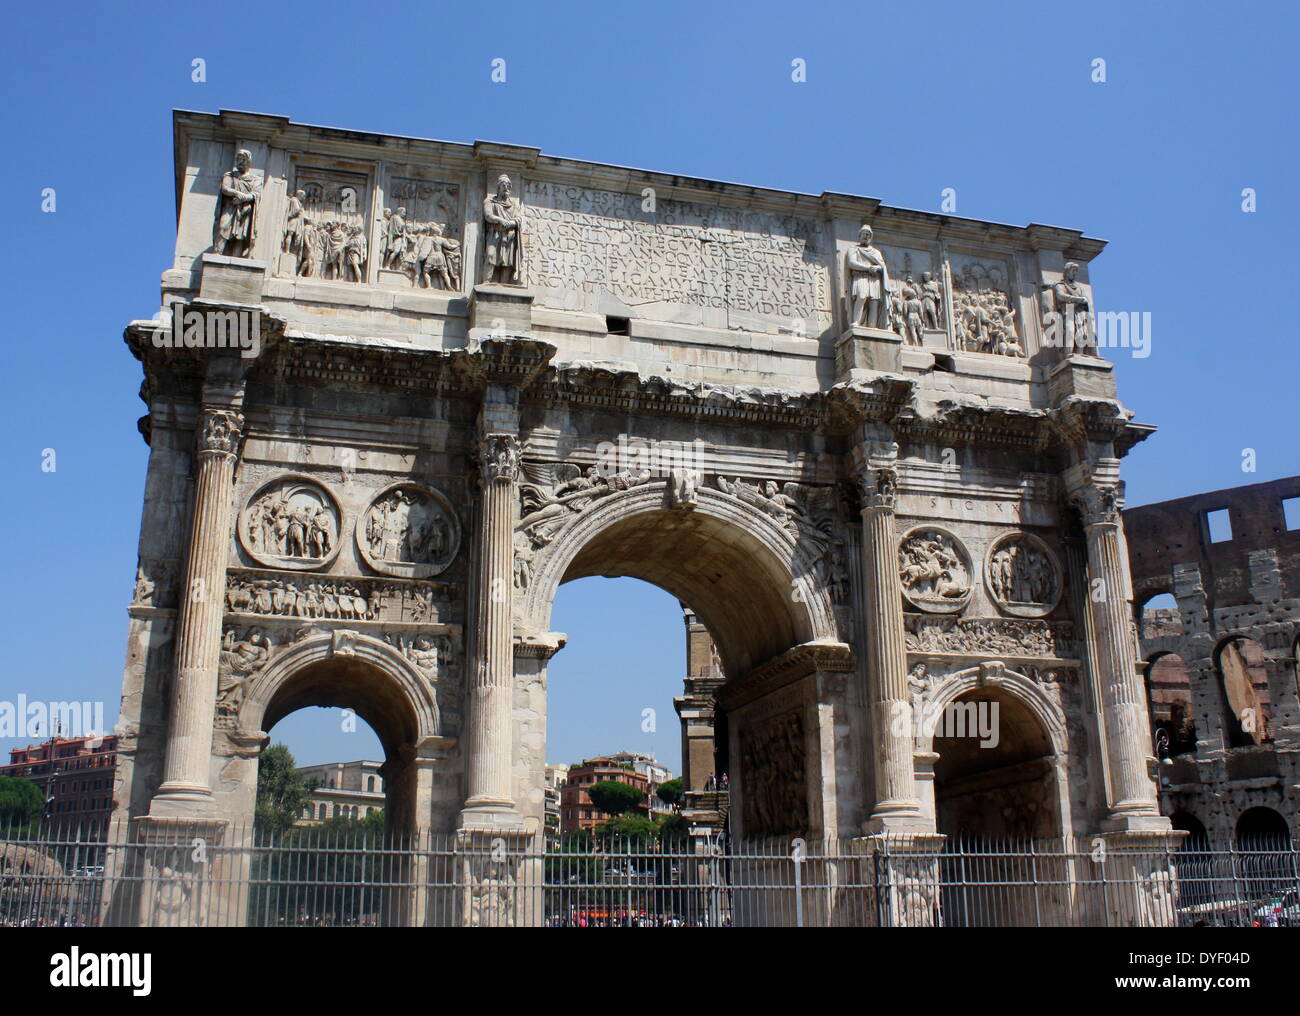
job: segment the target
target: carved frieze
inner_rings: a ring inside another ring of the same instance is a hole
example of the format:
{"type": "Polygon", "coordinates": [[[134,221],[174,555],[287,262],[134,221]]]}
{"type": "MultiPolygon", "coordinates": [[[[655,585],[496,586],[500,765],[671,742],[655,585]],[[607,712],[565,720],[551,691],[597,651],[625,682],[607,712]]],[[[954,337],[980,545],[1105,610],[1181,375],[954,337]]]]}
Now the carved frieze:
{"type": "Polygon", "coordinates": [[[1038,537],[1025,533],[1012,533],[1001,538],[991,547],[985,567],[985,580],[991,597],[1000,610],[1014,617],[1042,617],[1051,613],[1059,602],[1062,591],[1062,569],[1049,549],[1038,537]]]}
{"type": "Polygon", "coordinates": [[[922,527],[911,530],[899,542],[899,574],[904,597],[921,610],[937,613],[956,613],[969,602],[973,587],[971,561],[964,545],[952,534],[936,527],[922,527]]]}
{"type": "Polygon", "coordinates": [[[278,478],[262,486],[249,500],[241,515],[238,530],[239,543],[253,560],[267,567],[302,570],[322,568],[332,561],[339,551],[342,516],[336,501],[325,486],[307,477],[292,475],[278,478]]]}
{"type": "Polygon", "coordinates": [[[744,780],[743,806],[746,835],[774,835],[807,831],[808,811],[806,777],[806,740],[802,711],[798,708],[746,725],[740,735],[741,770],[744,780]]]}
{"type": "Polygon", "coordinates": [[[576,293],[585,310],[622,303],[649,317],[677,314],[680,307],[699,308],[702,320],[735,327],[743,320],[757,327],[795,329],[807,336],[819,335],[830,323],[830,272],[833,261],[816,220],[745,209],[723,207],[659,196],[650,204],[641,192],[624,193],[531,179],[526,184],[524,216],[528,284],[538,292],[539,302],[559,302],[576,293]]]}
{"type": "Polygon", "coordinates": [[[227,611],[232,614],[299,618],[407,622],[425,622],[445,620],[448,602],[453,598],[453,588],[443,584],[381,580],[370,578],[334,578],[315,575],[298,575],[250,570],[231,570],[227,580],[227,611]]]}
{"type": "Polygon", "coordinates": [[[392,180],[387,196],[393,207],[384,209],[378,240],[380,263],[383,268],[403,273],[412,286],[453,291],[462,289],[462,247],[460,223],[460,190],[457,184],[400,178],[392,180]]]}
{"type": "Polygon", "coordinates": [[[295,186],[288,204],[282,242],[281,270],[285,274],[358,283],[365,281],[369,255],[364,213],[369,203],[368,178],[360,174],[298,166],[295,175],[295,186]]]}
{"type": "Polygon", "coordinates": [[[888,321],[885,326],[913,345],[919,346],[925,344],[926,333],[935,333],[931,344],[946,345],[945,302],[941,273],[936,269],[937,254],[931,250],[891,247],[882,248],[889,267],[888,296],[888,321]]]}
{"type": "Polygon", "coordinates": [[[905,617],[906,647],[908,652],[980,656],[1050,658],[1077,658],[1074,625],[1069,622],[1050,622],[1039,619],[975,618],[936,617],[907,613],[905,617]]]}
{"type": "Polygon", "coordinates": [[[404,482],[387,487],[370,504],[356,527],[356,542],[361,556],[370,567],[383,574],[412,578],[427,578],[443,572],[456,557],[460,542],[460,524],[449,502],[439,491],[427,486],[404,482]]]}
{"type": "Polygon", "coordinates": [[[1018,325],[1007,264],[995,261],[987,262],[967,257],[955,258],[951,268],[954,334],[957,348],[965,351],[1024,357],[1025,352],[1018,325]]]}

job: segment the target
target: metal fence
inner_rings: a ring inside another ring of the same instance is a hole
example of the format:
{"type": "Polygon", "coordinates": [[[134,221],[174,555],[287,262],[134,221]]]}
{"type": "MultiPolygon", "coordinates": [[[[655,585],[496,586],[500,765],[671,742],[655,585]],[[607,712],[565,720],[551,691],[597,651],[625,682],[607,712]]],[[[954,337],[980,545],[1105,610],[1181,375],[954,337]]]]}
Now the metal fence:
{"type": "Polygon", "coordinates": [[[143,837],[129,827],[0,829],[0,924],[12,926],[84,925],[225,926],[938,926],[961,927],[1050,926],[1300,925],[1300,848],[1287,841],[1133,851],[1108,848],[1105,842],[921,839],[602,841],[550,845],[490,836],[425,835],[409,840],[379,836],[359,824],[354,828],[297,828],[275,834],[225,827],[215,836],[178,827],[164,837],[143,837]]]}

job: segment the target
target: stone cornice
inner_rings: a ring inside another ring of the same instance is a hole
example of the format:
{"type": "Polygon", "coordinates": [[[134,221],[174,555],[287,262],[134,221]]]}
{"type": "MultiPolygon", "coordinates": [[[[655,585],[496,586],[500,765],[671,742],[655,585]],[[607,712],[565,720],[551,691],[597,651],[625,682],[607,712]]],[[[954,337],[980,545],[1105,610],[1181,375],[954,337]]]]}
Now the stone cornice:
{"type": "MultiPolygon", "coordinates": [[[[916,380],[884,373],[867,381],[842,382],[822,391],[803,392],[749,385],[720,385],[641,373],[629,367],[579,361],[554,363],[555,345],[527,335],[483,339],[467,348],[446,350],[391,337],[319,334],[293,328],[275,314],[261,310],[262,351],[258,357],[238,361],[250,385],[361,386],[380,391],[402,391],[473,398],[490,384],[517,386],[532,405],[552,403],[616,412],[669,416],[745,426],[760,425],[790,428],[850,438],[862,424],[885,423],[893,428],[899,440],[955,446],[981,444],[1041,453],[1057,446],[1076,450],[1089,442],[1111,443],[1120,456],[1155,429],[1132,422],[1121,404],[1113,400],[1072,397],[1052,410],[1017,408],[957,399],[922,404],[916,380]]],[[[227,351],[155,347],[152,338],[157,321],[136,321],[127,326],[123,337],[146,371],[145,399],[160,392],[196,396],[214,353],[227,351]]]]}
{"type": "Polygon", "coordinates": [[[1094,399],[1072,396],[1049,412],[1052,426],[1062,444],[1080,453],[1089,444],[1112,444],[1117,455],[1123,456],[1134,446],[1155,432],[1156,427],[1132,422],[1130,413],[1118,402],[1108,399],[1094,399]]]}
{"type": "Polygon", "coordinates": [[[1050,425],[1050,416],[1046,411],[942,400],[931,412],[923,413],[906,412],[894,423],[898,437],[951,446],[979,444],[993,444],[1042,452],[1053,445],[1057,437],[1050,425]]]}
{"type": "Polygon", "coordinates": [[[720,706],[729,711],[756,700],[816,672],[848,673],[853,671],[855,664],[852,648],[845,643],[833,642],[808,642],[796,646],[760,665],[743,677],[722,686],[716,696],[720,706]]]}

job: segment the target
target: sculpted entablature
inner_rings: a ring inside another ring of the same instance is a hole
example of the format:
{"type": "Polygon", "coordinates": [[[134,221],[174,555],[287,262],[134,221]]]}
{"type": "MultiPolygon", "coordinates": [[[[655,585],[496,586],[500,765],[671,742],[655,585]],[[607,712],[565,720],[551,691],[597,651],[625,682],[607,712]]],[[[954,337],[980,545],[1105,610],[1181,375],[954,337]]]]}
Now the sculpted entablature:
{"type": "Polygon", "coordinates": [[[671,363],[689,378],[710,380],[729,371],[772,380],[774,386],[807,392],[865,372],[905,374],[946,386],[996,388],[1003,400],[1041,403],[1045,391],[1106,390],[1113,387],[1086,326],[1094,305],[1086,265],[1105,245],[1076,231],[1037,225],[1019,227],[885,206],[877,199],[833,193],[802,194],[550,157],[533,148],[481,142],[471,145],[304,127],[272,116],[176,113],[179,223],[175,266],[164,277],[164,303],[234,295],[283,315],[295,325],[355,338],[371,327],[446,348],[475,343],[474,296],[483,285],[526,290],[532,328],[572,361],[584,356],[632,363],[645,374],[671,363]],[[1059,366],[1075,356],[1087,362],[1060,373],[1059,366]]]}

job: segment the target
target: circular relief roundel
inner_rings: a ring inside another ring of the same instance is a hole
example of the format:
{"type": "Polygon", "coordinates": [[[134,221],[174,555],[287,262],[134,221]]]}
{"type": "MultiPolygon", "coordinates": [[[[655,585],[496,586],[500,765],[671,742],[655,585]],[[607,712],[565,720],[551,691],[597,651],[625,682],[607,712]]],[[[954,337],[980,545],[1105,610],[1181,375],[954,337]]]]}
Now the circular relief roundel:
{"type": "Polygon", "coordinates": [[[933,526],[926,526],[911,530],[901,540],[899,546],[899,574],[904,597],[919,610],[935,613],[957,613],[969,602],[973,588],[971,559],[963,544],[951,533],[933,526]]]}
{"type": "Polygon", "coordinates": [[[997,540],[990,549],[985,570],[986,584],[993,600],[1004,613],[1020,617],[1041,617],[1051,613],[1059,603],[1063,586],[1061,569],[1050,549],[1038,538],[1026,533],[1011,533],[997,540]]]}
{"type": "Polygon", "coordinates": [[[359,553],[370,567],[379,573],[410,578],[427,578],[443,572],[457,556],[460,540],[460,524],[447,498],[433,488],[409,482],[401,482],[384,489],[373,499],[356,526],[356,540],[359,553]]]}
{"type": "Polygon", "coordinates": [[[304,476],[289,475],[276,478],[258,489],[241,513],[238,529],[238,539],[245,552],[260,564],[278,569],[307,570],[322,568],[332,561],[340,549],[341,512],[335,499],[325,487],[316,481],[304,476]]]}

